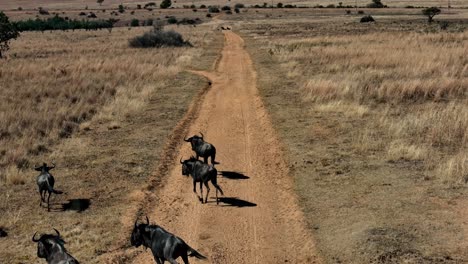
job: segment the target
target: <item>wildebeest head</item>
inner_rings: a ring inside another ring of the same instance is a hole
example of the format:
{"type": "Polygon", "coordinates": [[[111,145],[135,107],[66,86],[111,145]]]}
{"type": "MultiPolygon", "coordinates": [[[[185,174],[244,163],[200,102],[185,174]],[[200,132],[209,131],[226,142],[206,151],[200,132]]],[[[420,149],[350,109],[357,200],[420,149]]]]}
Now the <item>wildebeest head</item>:
{"type": "Polygon", "coordinates": [[[190,159],[182,161],[182,159],[181,158],[180,162],[182,165],[182,175],[189,176],[193,169],[194,162],[198,160],[196,158],[192,156],[190,159]]]}
{"type": "Polygon", "coordinates": [[[144,240],[144,234],[147,232],[146,229],[149,225],[149,220],[147,216],[146,218],[147,222],[146,224],[142,224],[144,223],[137,224],[138,219],[135,221],[134,226],[131,237],[131,239],[130,241],[132,246],[138,247],[143,244],[144,240]]]}
{"type": "Polygon", "coordinates": [[[41,166],[36,166],[33,168],[37,171],[40,171],[44,173],[47,173],[56,166],[55,163],[51,163],[54,165],[51,167],[47,166],[47,163],[43,163],[43,165],[41,166]]]}
{"type": "Polygon", "coordinates": [[[189,142],[191,143],[192,147],[192,148],[198,144],[203,143],[204,141],[204,136],[200,131],[200,135],[202,136],[195,135],[189,138],[188,139],[184,138],[184,141],[189,142]]]}
{"type": "Polygon", "coordinates": [[[52,248],[57,247],[57,246],[63,249],[64,247],[65,242],[61,237],[59,231],[58,231],[54,228],[56,235],[48,234],[44,234],[39,237],[39,239],[34,238],[36,237],[37,232],[33,235],[32,240],[34,242],[38,243],[38,247],[37,256],[40,258],[47,258],[48,256],[51,252],[52,248]]]}

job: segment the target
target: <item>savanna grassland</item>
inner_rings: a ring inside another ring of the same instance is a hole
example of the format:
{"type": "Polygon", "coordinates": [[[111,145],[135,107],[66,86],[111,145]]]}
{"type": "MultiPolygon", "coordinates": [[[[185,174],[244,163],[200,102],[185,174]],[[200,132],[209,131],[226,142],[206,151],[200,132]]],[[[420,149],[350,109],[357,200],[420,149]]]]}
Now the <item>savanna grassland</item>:
{"type": "Polygon", "coordinates": [[[413,14],[392,14],[388,11],[365,10],[377,19],[377,23],[365,24],[358,23],[360,16],[348,16],[335,10],[320,14],[315,11],[296,13],[261,12],[244,14],[244,18],[230,17],[235,29],[241,32],[252,55],[258,74],[258,85],[284,144],[303,209],[325,263],[463,263],[467,261],[468,175],[468,49],[467,15],[462,9],[436,18],[439,22],[428,25],[417,9],[413,14]],[[448,27],[444,30],[439,21],[448,21],[448,27]]]}
{"type": "Polygon", "coordinates": [[[8,237],[0,239],[0,263],[37,263],[36,245],[30,241],[33,232],[47,233],[55,227],[66,237],[67,247],[82,263],[101,263],[124,235],[120,230],[121,217],[131,205],[133,191],[147,186],[147,180],[157,166],[163,149],[175,126],[185,114],[192,100],[198,97],[208,85],[206,80],[184,71],[188,69],[208,70],[213,67],[223,43],[222,36],[208,25],[194,28],[181,26],[177,29],[194,47],[147,49],[129,48],[128,40],[149,30],[147,26],[132,29],[116,28],[111,32],[101,31],[47,32],[43,33],[23,32],[19,39],[12,42],[8,57],[0,62],[0,121],[0,212],[0,227],[8,231],[8,237]],[[39,206],[39,197],[35,180],[38,172],[31,170],[33,164],[56,162],[57,168],[52,172],[56,180],[55,188],[66,193],[52,198],[52,213],[39,206]]]}

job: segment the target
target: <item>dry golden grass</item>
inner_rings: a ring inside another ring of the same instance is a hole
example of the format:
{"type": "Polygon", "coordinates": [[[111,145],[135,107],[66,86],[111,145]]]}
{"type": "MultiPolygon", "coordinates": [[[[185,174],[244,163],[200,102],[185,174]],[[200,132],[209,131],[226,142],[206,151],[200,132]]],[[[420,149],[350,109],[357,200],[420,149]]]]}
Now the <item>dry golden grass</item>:
{"type": "MultiPolygon", "coordinates": [[[[372,105],[377,105],[384,108],[388,105],[385,111],[380,112],[380,122],[390,132],[389,137],[393,141],[387,147],[390,159],[401,158],[412,160],[427,159],[428,166],[437,159],[452,160],[451,156],[468,148],[468,59],[466,55],[468,51],[468,33],[450,33],[442,32],[435,34],[407,33],[377,33],[360,36],[337,36],[308,38],[293,40],[277,40],[269,45],[270,53],[277,57],[287,76],[303,84],[302,91],[305,101],[322,111],[334,106],[335,110],[362,116],[364,109],[372,105]],[[342,109],[342,101],[358,110],[342,109]]],[[[443,172],[438,173],[437,177],[449,178],[459,182],[465,177],[462,170],[458,170],[460,180],[454,176],[455,170],[447,170],[447,175],[443,172]]],[[[361,140],[360,146],[365,146],[365,140],[361,140]]],[[[361,139],[369,138],[364,133],[361,139]]]]}
{"type": "MultiPolygon", "coordinates": [[[[37,157],[54,149],[54,145],[62,139],[69,137],[80,128],[80,124],[89,120],[97,113],[102,122],[112,120],[117,122],[138,109],[148,101],[148,94],[166,83],[162,80],[168,80],[201,55],[201,49],[191,48],[137,49],[129,48],[127,42],[129,38],[148,30],[147,28],[128,29],[115,29],[110,35],[107,31],[93,32],[83,32],[24,33],[17,41],[12,43],[12,48],[9,54],[10,58],[2,63],[0,70],[0,97],[4,99],[0,107],[0,182],[13,184],[23,182],[17,176],[37,162],[37,157]]],[[[203,35],[190,34],[186,27],[179,27],[184,35],[196,45],[203,43],[203,35]]]]}

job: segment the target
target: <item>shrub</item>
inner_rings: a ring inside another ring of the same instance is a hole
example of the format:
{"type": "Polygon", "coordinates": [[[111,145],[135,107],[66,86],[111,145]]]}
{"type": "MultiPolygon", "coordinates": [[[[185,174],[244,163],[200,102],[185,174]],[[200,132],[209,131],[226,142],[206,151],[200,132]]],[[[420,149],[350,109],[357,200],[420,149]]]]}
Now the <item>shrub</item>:
{"type": "Polygon", "coordinates": [[[191,7],[189,8],[195,9],[197,7],[193,4],[189,6],[191,7]]]}
{"type": "Polygon", "coordinates": [[[85,12],[81,12],[80,11],[79,16],[86,16],[86,13],[85,12]]]}
{"type": "Polygon", "coordinates": [[[236,8],[234,9],[235,13],[240,13],[240,12],[239,8],[236,8]]]}
{"type": "Polygon", "coordinates": [[[278,4],[277,2],[277,8],[283,8],[283,3],[279,2],[278,4]]]}
{"type": "MultiPolygon", "coordinates": [[[[295,5],[288,4],[284,5],[284,8],[294,8],[297,6],[295,5]]],[[[324,6],[320,6],[321,8],[324,6]]]]}
{"type": "Polygon", "coordinates": [[[163,0],[160,5],[161,8],[164,9],[169,8],[172,4],[171,0],[163,0]]]}
{"type": "Polygon", "coordinates": [[[415,7],[411,5],[407,5],[406,7],[405,5],[405,8],[409,8],[410,9],[415,8],[415,7]]]}
{"type": "Polygon", "coordinates": [[[121,4],[118,6],[118,12],[123,13],[125,12],[124,6],[121,4]]]}
{"type": "Polygon", "coordinates": [[[370,8],[383,8],[384,6],[381,1],[382,0],[372,0],[372,3],[368,4],[367,7],[370,8]]]}
{"type": "Polygon", "coordinates": [[[443,30],[447,30],[449,26],[449,23],[446,21],[444,21],[439,24],[439,25],[442,31],[443,30]]]}
{"type": "Polygon", "coordinates": [[[169,24],[176,24],[178,22],[177,18],[172,16],[173,17],[169,17],[167,21],[169,24]]]}
{"type": "Polygon", "coordinates": [[[206,8],[206,5],[202,4],[201,6],[200,4],[200,8],[206,8]]]}
{"type": "Polygon", "coordinates": [[[6,52],[9,48],[9,44],[10,40],[16,39],[20,34],[19,33],[16,26],[13,24],[9,22],[9,18],[2,12],[0,10],[0,58],[2,58],[2,53],[6,52]]]}
{"type": "Polygon", "coordinates": [[[239,9],[244,8],[245,8],[245,5],[241,3],[237,3],[237,5],[236,3],[234,7],[239,9]]]}
{"type": "Polygon", "coordinates": [[[22,7],[18,7],[17,9],[18,11],[22,11],[23,10],[22,7]]]}
{"type": "Polygon", "coordinates": [[[233,12],[229,10],[224,13],[230,15],[233,14],[231,13],[233,12]]]}
{"type": "Polygon", "coordinates": [[[39,11],[38,9],[39,14],[44,15],[49,15],[49,12],[45,9],[44,9],[41,7],[39,7],[39,11]]]}
{"type": "Polygon", "coordinates": [[[374,22],[375,22],[374,18],[370,15],[369,15],[362,17],[360,20],[361,23],[374,22]]]}
{"type": "Polygon", "coordinates": [[[146,4],[145,3],[144,8],[147,8],[152,6],[156,6],[156,3],[154,2],[150,2],[146,4]]]}
{"type": "Polygon", "coordinates": [[[358,14],[364,14],[365,12],[361,10],[360,11],[359,9],[358,14]]]}
{"type": "Polygon", "coordinates": [[[90,15],[86,16],[89,18],[97,18],[96,14],[92,12],[88,14],[90,15]]]}
{"type": "Polygon", "coordinates": [[[142,8],[141,4],[137,4],[137,9],[142,9],[142,8]]]}
{"type": "Polygon", "coordinates": [[[231,7],[229,6],[223,6],[221,9],[221,10],[226,11],[230,11],[231,9],[231,7]]]}
{"type": "Polygon", "coordinates": [[[134,27],[138,27],[139,25],[139,20],[137,19],[132,19],[131,22],[130,26],[134,27]]]}
{"type": "Polygon", "coordinates": [[[206,17],[211,18],[212,16],[212,15],[208,13],[207,15],[206,13],[206,17]]]}
{"type": "Polygon", "coordinates": [[[210,6],[208,9],[208,12],[211,13],[219,13],[220,11],[218,7],[214,6],[210,6]]]}
{"type": "Polygon", "coordinates": [[[333,4],[330,4],[325,7],[327,8],[333,8],[337,7],[333,4]]]}
{"type": "Polygon", "coordinates": [[[129,40],[129,46],[136,48],[157,48],[165,46],[172,46],[177,47],[188,46],[192,46],[191,44],[183,39],[182,35],[172,30],[171,31],[153,30],[145,33],[141,36],[138,36],[129,40]]]}
{"type": "Polygon", "coordinates": [[[351,14],[351,10],[346,10],[346,14],[351,14]]]}
{"type": "Polygon", "coordinates": [[[150,18],[146,20],[145,23],[146,26],[152,26],[153,24],[153,19],[150,18]]]}

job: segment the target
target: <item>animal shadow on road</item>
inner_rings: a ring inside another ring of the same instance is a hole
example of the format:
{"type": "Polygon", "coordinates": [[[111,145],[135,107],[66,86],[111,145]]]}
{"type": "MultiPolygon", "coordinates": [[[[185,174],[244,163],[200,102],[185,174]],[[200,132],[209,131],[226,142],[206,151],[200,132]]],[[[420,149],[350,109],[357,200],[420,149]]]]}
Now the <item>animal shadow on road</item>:
{"type": "Polygon", "coordinates": [[[88,209],[91,204],[91,203],[90,199],[71,199],[66,203],[62,204],[62,211],[73,211],[82,212],[88,209]]]}
{"type": "Polygon", "coordinates": [[[236,180],[240,180],[249,179],[250,177],[238,172],[230,171],[221,171],[220,176],[221,174],[224,178],[236,180]]]}
{"type": "Polygon", "coordinates": [[[220,206],[224,206],[241,207],[256,207],[257,205],[257,204],[244,200],[234,197],[221,197],[220,199],[219,197],[219,202],[223,203],[224,204],[220,206]]]}

